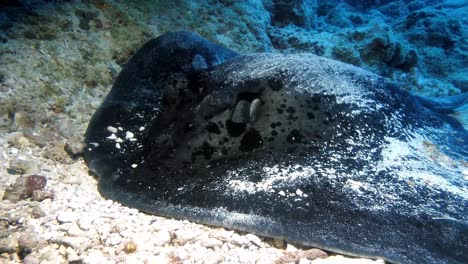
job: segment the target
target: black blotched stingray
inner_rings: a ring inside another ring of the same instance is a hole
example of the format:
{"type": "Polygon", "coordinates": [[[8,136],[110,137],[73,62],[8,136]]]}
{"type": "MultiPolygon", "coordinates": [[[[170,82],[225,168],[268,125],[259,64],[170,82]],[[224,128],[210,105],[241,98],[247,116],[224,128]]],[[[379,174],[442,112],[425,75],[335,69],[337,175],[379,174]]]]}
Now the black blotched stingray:
{"type": "Polygon", "coordinates": [[[415,96],[378,76],[354,66],[308,54],[287,55],[277,54],[260,54],[242,55],[212,43],[193,33],[178,32],[165,34],[148,42],[129,60],[117,79],[110,93],[93,117],[87,129],[85,158],[91,170],[99,176],[99,189],[104,196],[149,213],[231,228],[352,255],[383,258],[392,262],[413,263],[467,263],[468,242],[467,187],[468,133],[456,119],[446,114],[468,102],[467,94],[436,100],[415,96]]]}

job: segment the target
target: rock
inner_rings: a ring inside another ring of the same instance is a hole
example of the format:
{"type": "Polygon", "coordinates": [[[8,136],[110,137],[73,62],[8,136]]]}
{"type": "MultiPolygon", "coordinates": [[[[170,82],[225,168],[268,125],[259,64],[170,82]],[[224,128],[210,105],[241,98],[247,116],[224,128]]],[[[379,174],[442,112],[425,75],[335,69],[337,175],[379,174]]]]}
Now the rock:
{"type": "Polygon", "coordinates": [[[198,242],[200,246],[207,248],[221,247],[223,244],[223,242],[217,239],[208,237],[208,235],[204,236],[202,236],[196,241],[198,242]]]}
{"type": "Polygon", "coordinates": [[[68,263],[77,262],[81,262],[77,252],[76,250],[70,247],[67,247],[66,250],[66,254],[68,263]]]}
{"type": "Polygon", "coordinates": [[[42,148],[42,147],[46,146],[49,142],[55,142],[59,140],[60,140],[60,136],[55,132],[51,131],[47,128],[41,128],[37,129],[23,129],[24,135],[29,141],[38,146],[42,148]]]}
{"type": "Polygon", "coordinates": [[[298,250],[295,246],[289,243],[287,243],[286,250],[286,251],[291,252],[297,252],[298,250]]]}
{"type": "Polygon", "coordinates": [[[203,261],[204,264],[215,264],[220,263],[224,261],[224,257],[221,256],[215,252],[214,252],[210,250],[204,254],[203,261]]]}
{"type": "Polygon", "coordinates": [[[277,239],[273,239],[272,243],[274,247],[284,249],[286,248],[287,244],[284,240],[277,239]]]}
{"type": "Polygon", "coordinates": [[[240,234],[234,233],[231,238],[231,242],[240,246],[248,246],[250,241],[243,236],[238,235],[240,234]]]}
{"type": "Polygon", "coordinates": [[[85,144],[81,141],[83,140],[75,137],[73,137],[69,139],[65,145],[65,150],[70,156],[73,159],[77,158],[82,153],[85,146],[85,144]]]}
{"type": "Polygon", "coordinates": [[[27,255],[23,260],[23,263],[26,264],[40,264],[40,260],[35,256],[32,254],[27,255]]]}
{"type": "Polygon", "coordinates": [[[124,244],[124,249],[123,247],[124,252],[127,252],[125,253],[130,254],[136,252],[138,247],[137,248],[137,244],[133,241],[129,241],[124,244]]]}
{"type": "Polygon", "coordinates": [[[332,52],[335,59],[348,63],[359,66],[361,63],[360,54],[356,50],[351,47],[341,46],[335,46],[332,52]]]}
{"type": "Polygon", "coordinates": [[[172,239],[171,234],[167,231],[163,230],[158,232],[154,235],[154,236],[152,240],[154,245],[157,246],[163,246],[170,243],[172,239]]]}
{"type": "Polygon", "coordinates": [[[80,217],[77,222],[80,229],[84,231],[86,231],[92,228],[92,219],[88,217],[80,217]]]}
{"type": "Polygon", "coordinates": [[[73,237],[82,236],[83,234],[82,230],[77,226],[75,225],[71,226],[67,231],[67,233],[68,235],[73,237]]]}
{"type": "Polygon", "coordinates": [[[19,250],[24,256],[20,257],[23,258],[30,253],[40,248],[46,247],[47,245],[47,241],[41,239],[37,236],[35,235],[31,235],[31,233],[24,233],[19,237],[18,242],[18,246],[19,250]]]}
{"type": "Polygon", "coordinates": [[[11,160],[8,168],[8,172],[11,174],[31,174],[37,172],[38,170],[36,163],[28,159],[20,158],[14,158],[16,159],[11,160]]]}
{"type": "Polygon", "coordinates": [[[222,229],[216,229],[210,232],[210,237],[218,239],[225,242],[230,241],[230,239],[234,233],[234,231],[229,231],[222,229]]]}
{"type": "Polygon", "coordinates": [[[8,237],[0,239],[0,254],[4,253],[8,253],[11,254],[16,252],[18,248],[18,239],[15,237],[9,236],[11,237],[8,237]]]}
{"type": "Polygon", "coordinates": [[[85,248],[89,245],[90,245],[92,241],[89,241],[89,238],[83,237],[76,237],[63,236],[63,237],[50,238],[49,242],[54,243],[68,247],[71,247],[75,249],[75,250],[79,250],[81,248],[85,248]]]}
{"type": "Polygon", "coordinates": [[[104,263],[114,263],[109,261],[100,250],[94,249],[89,251],[88,250],[86,257],[85,255],[82,261],[83,264],[87,264],[104,263]]]}
{"type": "Polygon", "coordinates": [[[189,242],[194,240],[197,237],[203,233],[203,231],[199,229],[180,229],[176,231],[175,230],[175,234],[176,240],[175,238],[175,243],[178,243],[179,245],[183,245],[189,242]]]}
{"type": "Polygon", "coordinates": [[[47,148],[43,155],[44,157],[55,161],[61,163],[65,164],[69,164],[70,163],[70,159],[68,154],[65,150],[65,145],[61,143],[56,143],[47,148]]]}
{"type": "Polygon", "coordinates": [[[23,112],[16,112],[15,114],[14,112],[13,123],[14,128],[18,129],[25,128],[30,128],[34,126],[34,121],[32,117],[29,113],[23,112]]]}
{"type": "Polygon", "coordinates": [[[54,199],[55,195],[52,191],[46,190],[34,190],[32,196],[31,195],[31,200],[40,202],[47,199],[54,199]]]}
{"type": "Polygon", "coordinates": [[[3,139],[8,143],[13,146],[15,146],[15,142],[19,139],[18,138],[24,137],[24,136],[23,132],[11,132],[13,133],[6,134],[3,139]]]}
{"type": "Polygon", "coordinates": [[[460,23],[456,19],[452,18],[446,13],[439,10],[429,8],[410,13],[406,18],[405,24],[407,31],[409,41],[426,46],[442,47],[445,50],[454,48],[456,42],[461,41],[462,31],[460,23]]]}
{"type": "Polygon", "coordinates": [[[468,92],[468,77],[466,73],[462,70],[460,70],[460,71],[450,75],[449,77],[450,81],[454,86],[458,88],[463,92],[468,92]]]}
{"type": "Polygon", "coordinates": [[[397,19],[406,15],[409,13],[408,7],[406,5],[403,1],[399,0],[400,1],[394,1],[384,5],[378,8],[379,11],[384,14],[393,18],[397,19]]]}
{"type": "Polygon", "coordinates": [[[161,254],[157,256],[151,256],[147,257],[144,263],[146,264],[150,264],[169,263],[180,263],[180,262],[177,256],[176,256],[171,253],[164,253],[166,254],[161,254]]]}
{"type": "Polygon", "coordinates": [[[276,263],[296,263],[300,260],[295,252],[284,251],[282,255],[281,254],[275,262],[276,263]]]}
{"type": "Polygon", "coordinates": [[[12,202],[17,202],[20,200],[26,199],[32,197],[35,191],[42,191],[45,186],[46,186],[47,180],[44,176],[36,175],[31,175],[29,176],[23,176],[19,177],[13,185],[5,190],[3,199],[8,200],[12,202]]]}
{"type": "Polygon", "coordinates": [[[271,14],[271,22],[273,26],[284,27],[289,25],[293,25],[304,28],[308,30],[315,29],[316,27],[316,18],[317,0],[273,0],[271,5],[267,7],[271,14]]]}
{"type": "Polygon", "coordinates": [[[311,249],[303,251],[300,252],[299,255],[301,258],[305,258],[309,260],[313,260],[319,258],[324,258],[328,257],[328,254],[322,250],[313,248],[314,249],[311,249]]]}
{"type": "Polygon", "coordinates": [[[76,213],[67,211],[63,211],[65,212],[59,212],[56,219],[57,219],[58,222],[62,224],[65,223],[75,222],[77,218],[77,217],[76,213]]]}
{"type": "Polygon", "coordinates": [[[24,136],[23,132],[15,132],[5,135],[5,141],[10,144],[10,145],[21,149],[26,147],[30,145],[30,141],[24,136]]]}
{"type": "Polygon", "coordinates": [[[49,249],[41,254],[39,257],[39,262],[42,263],[61,263],[61,259],[60,254],[57,250],[51,249],[49,249]]]}
{"type": "Polygon", "coordinates": [[[106,240],[106,244],[107,244],[111,246],[115,246],[121,243],[122,242],[122,238],[120,234],[116,233],[113,233],[109,235],[106,240]]]}
{"type": "Polygon", "coordinates": [[[263,246],[261,244],[261,239],[257,236],[252,234],[249,234],[245,235],[245,238],[249,240],[247,241],[250,241],[250,243],[258,247],[259,247],[263,246]]]}
{"type": "MultiPolygon", "coordinates": [[[[111,61],[108,65],[108,69],[112,76],[115,77],[119,74],[122,69],[120,65],[118,65],[115,61],[111,61]]],[[[104,34],[108,33],[110,38],[110,36],[109,31],[104,34]]]]}

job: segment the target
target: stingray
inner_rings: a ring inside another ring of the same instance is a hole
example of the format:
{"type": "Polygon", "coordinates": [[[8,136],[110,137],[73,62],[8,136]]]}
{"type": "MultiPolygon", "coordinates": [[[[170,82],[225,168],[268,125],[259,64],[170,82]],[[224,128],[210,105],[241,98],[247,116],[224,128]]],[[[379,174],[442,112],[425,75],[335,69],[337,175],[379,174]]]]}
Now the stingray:
{"type": "Polygon", "coordinates": [[[174,31],[152,39],[133,55],[122,70],[109,94],[92,118],[86,133],[85,159],[89,167],[99,178],[99,191],[103,196],[148,213],[234,229],[355,256],[376,257],[398,263],[468,263],[467,179],[468,133],[450,113],[468,102],[468,94],[437,99],[414,95],[399,85],[355,66],[309,54],[241,54],[210,42],[195,33],[174,31]]]}

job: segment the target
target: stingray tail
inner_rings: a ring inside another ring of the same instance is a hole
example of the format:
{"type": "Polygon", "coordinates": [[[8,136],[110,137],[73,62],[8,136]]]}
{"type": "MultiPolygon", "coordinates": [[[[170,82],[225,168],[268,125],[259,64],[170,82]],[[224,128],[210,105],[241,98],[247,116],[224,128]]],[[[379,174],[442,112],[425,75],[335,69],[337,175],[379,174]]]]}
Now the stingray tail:
{"type": "Polygon", "coordinates": [[[468,129],[468,93],[463,93],[461,94],[452,96],[440,97],[434,97],[416,96],[421,104],[432,111],[437,112],[443,114],[449,114],[458,120],[462,124],[465,129],[468,129]]]}
{"type": "Polygon", "coordinates": [[[427,108],[431,109],[433,111],[441,113],[452,113],[455,109],[460,108],[467,104],[468,104],[468,93],[464,93],[452,96],[440,97],[434,97],[416,96],[421,104],[427,108]]]}
{"type": "Polygon", "coordinates": [[[468,129],[468,104],[466,104],[461,107],[457,108],[451,116],[452,116],[458,120],[463,126],[467,131],[468,129]]]}

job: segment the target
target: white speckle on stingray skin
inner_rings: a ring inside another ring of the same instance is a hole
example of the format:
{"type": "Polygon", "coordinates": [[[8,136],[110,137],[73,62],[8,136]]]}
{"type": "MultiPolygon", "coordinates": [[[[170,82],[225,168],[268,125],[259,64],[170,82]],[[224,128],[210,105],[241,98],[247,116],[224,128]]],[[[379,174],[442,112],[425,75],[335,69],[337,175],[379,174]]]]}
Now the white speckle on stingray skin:
{"type": "Polygon", "coordinates": [[[118,130],[116,130],[118,129],[112,126],[108,126],[107,129],[109,132],[113,133],[117,133],[118,130]]]}
{"type": "Polygon", "coordinates": [[[134,137],[134,134],[132,132],[128,131],[126,131],[125,139],[130,139],[134,137]]]}

